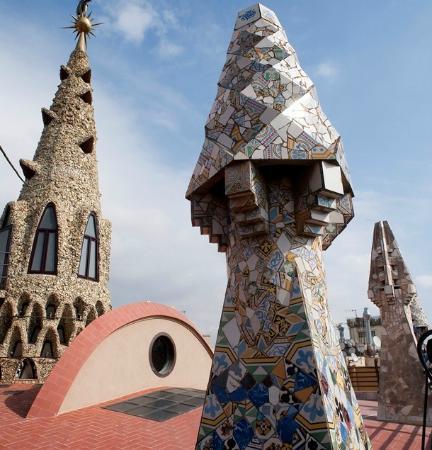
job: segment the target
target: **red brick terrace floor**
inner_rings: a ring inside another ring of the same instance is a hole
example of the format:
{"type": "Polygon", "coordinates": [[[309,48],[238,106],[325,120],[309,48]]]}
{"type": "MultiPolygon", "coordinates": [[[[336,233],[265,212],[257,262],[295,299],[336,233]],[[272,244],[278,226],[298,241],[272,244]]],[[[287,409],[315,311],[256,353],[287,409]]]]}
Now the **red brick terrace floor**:
{"type": "MultiPolygon", "coordinates": [[[[92,449],[126,449],[169,450],[193,450],[201,412],[200,408],[163,422],[156,422],[104,409],[99,406],[86,408],[79,411],[64,414],[53,418],[25,419],[26,414],[39,388],[29,385],[15,385],[11,386],[0,386],[0,449],[92,449]]],[[[381,449],[398,450],[421,450],[421,427],[376,421],[376,401],[360,401],[361,407],[368,432],[375,450],[381,449]]],[[[430,436],[432,430],[428,428],[427,435],[430,436]]],[[[429,437],[428,449],[432,447],[429,437]]],[[[137,393],[129,397],[133,397],[143,393],[137,393]]]]}

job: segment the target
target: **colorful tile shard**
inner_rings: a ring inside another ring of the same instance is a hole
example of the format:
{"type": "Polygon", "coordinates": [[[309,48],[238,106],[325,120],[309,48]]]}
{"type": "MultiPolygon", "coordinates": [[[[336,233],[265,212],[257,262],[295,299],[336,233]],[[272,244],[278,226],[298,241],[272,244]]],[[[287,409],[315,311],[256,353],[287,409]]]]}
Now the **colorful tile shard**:
{"type": "Polygon", "coordinates": [[[285,449],[370,449],[370,445],[343,357],[329,317],[322,253],[353,217],[351,189],[340,137],[322,111],[312,82],[302,70],[275,13],[258,4],[239,13],[214,105],[206,126],[206,139],[186,195],[191,202],[192,222],[227,254],[228,283],[197,443],[197,450],[248,449],[280,450],[285,449]]]}
{"type": "MultiPolygon", "coordinates": [[[[382,336],[381,359],[378,399],[378,419],[383,420],[415,424],[422,424],[424,391],[421,390],[424,385],[424,373],[418,358],[416,349],[418,336],[428,329],[427,319],[416,294],[416,288],[402,256],[388,221],[375,223],[371,256],[371,261],[368,296],[380,309],[382,322],[385,332],[382,336]]],[[[428,424],[432,426],[432,411],[429,407],[428,424]]]]}

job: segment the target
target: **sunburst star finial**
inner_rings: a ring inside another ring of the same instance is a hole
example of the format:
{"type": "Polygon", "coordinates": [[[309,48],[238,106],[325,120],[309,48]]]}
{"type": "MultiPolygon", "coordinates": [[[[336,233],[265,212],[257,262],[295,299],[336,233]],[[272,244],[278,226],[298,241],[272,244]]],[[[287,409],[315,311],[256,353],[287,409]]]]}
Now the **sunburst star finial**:
{"type": "Polygon", "coordinates": [[[63,28],[73,29],[77,39],[78,39],[77,48],[81,50],[86,51],[87,41],[87,36],[90,35],[95,36],[92,30],[95,27],[103,23],[93,23],[91,17],[91,12],[88,13],[88,3],[92,0],[80,0],[77,7],[76,12],[76,16],[72,16],[73,20],[72,22],[72,26],[65,27],[63,28]]]}

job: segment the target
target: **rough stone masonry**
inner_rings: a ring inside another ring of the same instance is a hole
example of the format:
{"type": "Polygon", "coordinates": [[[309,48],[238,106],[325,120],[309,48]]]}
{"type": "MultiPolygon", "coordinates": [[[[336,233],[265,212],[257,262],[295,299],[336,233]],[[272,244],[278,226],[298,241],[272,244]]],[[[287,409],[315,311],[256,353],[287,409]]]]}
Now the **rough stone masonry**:
{"type": "MultiPolygon", "coordinates": [[[[423,421],[423,410],[425,375],[417,354],[417,336],[428,328],[428,322],[417,295],[416,288],[391,229],[387,221],[375,223],[373,237],[368,296],[380,309],[382,323],[384,331],[381,337],[382,343],[380,354],[380,371],[378,397],[378,418],[381,420],[420,425],[423,421]]],[[[427,422],[432,425],[432,411],[429,407],[427,422]]]]}
{"type": "MultiPolygon", "coordinates": [[[[96,130],[92,102],[91,71],[85,45],[86,35],[78,30],[78,43],[67,64],[60,69],[60,84],[50,109],[41,109],[44,128],[33,161],[19,161],[26,179],[18,200],[7,205],[0,220],[0,348],[0,383],[11,383],[18,379],[22,381],[43,382],[58,359],[77,334],[94,319],[111,308],[108,286],[110,255],[111,225],[101,214],[96,153],[96,130]]],[[[78,17],[86,26],[90,23],[88,17],[78,17]]]]}

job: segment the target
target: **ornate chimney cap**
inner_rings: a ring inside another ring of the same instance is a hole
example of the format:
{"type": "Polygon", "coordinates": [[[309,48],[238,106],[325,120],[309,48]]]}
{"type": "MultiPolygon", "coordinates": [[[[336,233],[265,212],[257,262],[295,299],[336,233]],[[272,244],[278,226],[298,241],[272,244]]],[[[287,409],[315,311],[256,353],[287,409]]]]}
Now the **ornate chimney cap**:
{"type": "Polygon", "coordinates": [[[256,4],[242,10],[238,13],[237,20],[235,26],[235,30],[239,29],[246,25],[256,21],[262,18],[262,19],[266,20],[279,28],[283,28],[274,12],[260,3],[256,4]]]}
{"type": "Polygon", "coordinates": [[[341,168],[344,193],[352,193],[349,172],[346,164],[341,137],[322,110],[313,82],[301,68],[295,50],[290,44],[282,27],[274,12],[260,4],[256,4],[239,12],[236,21],[232,38],[227,51],[227,58],[218,83],[218,91],[205,127],[205,140],[185,197],[190,199],[192,195],[205,193],[224,176],[224,168],[237,161],[252,160],[257,164],[275,165],[296,164],[312,165],[315,161],[325,161],[341,168]]]}

